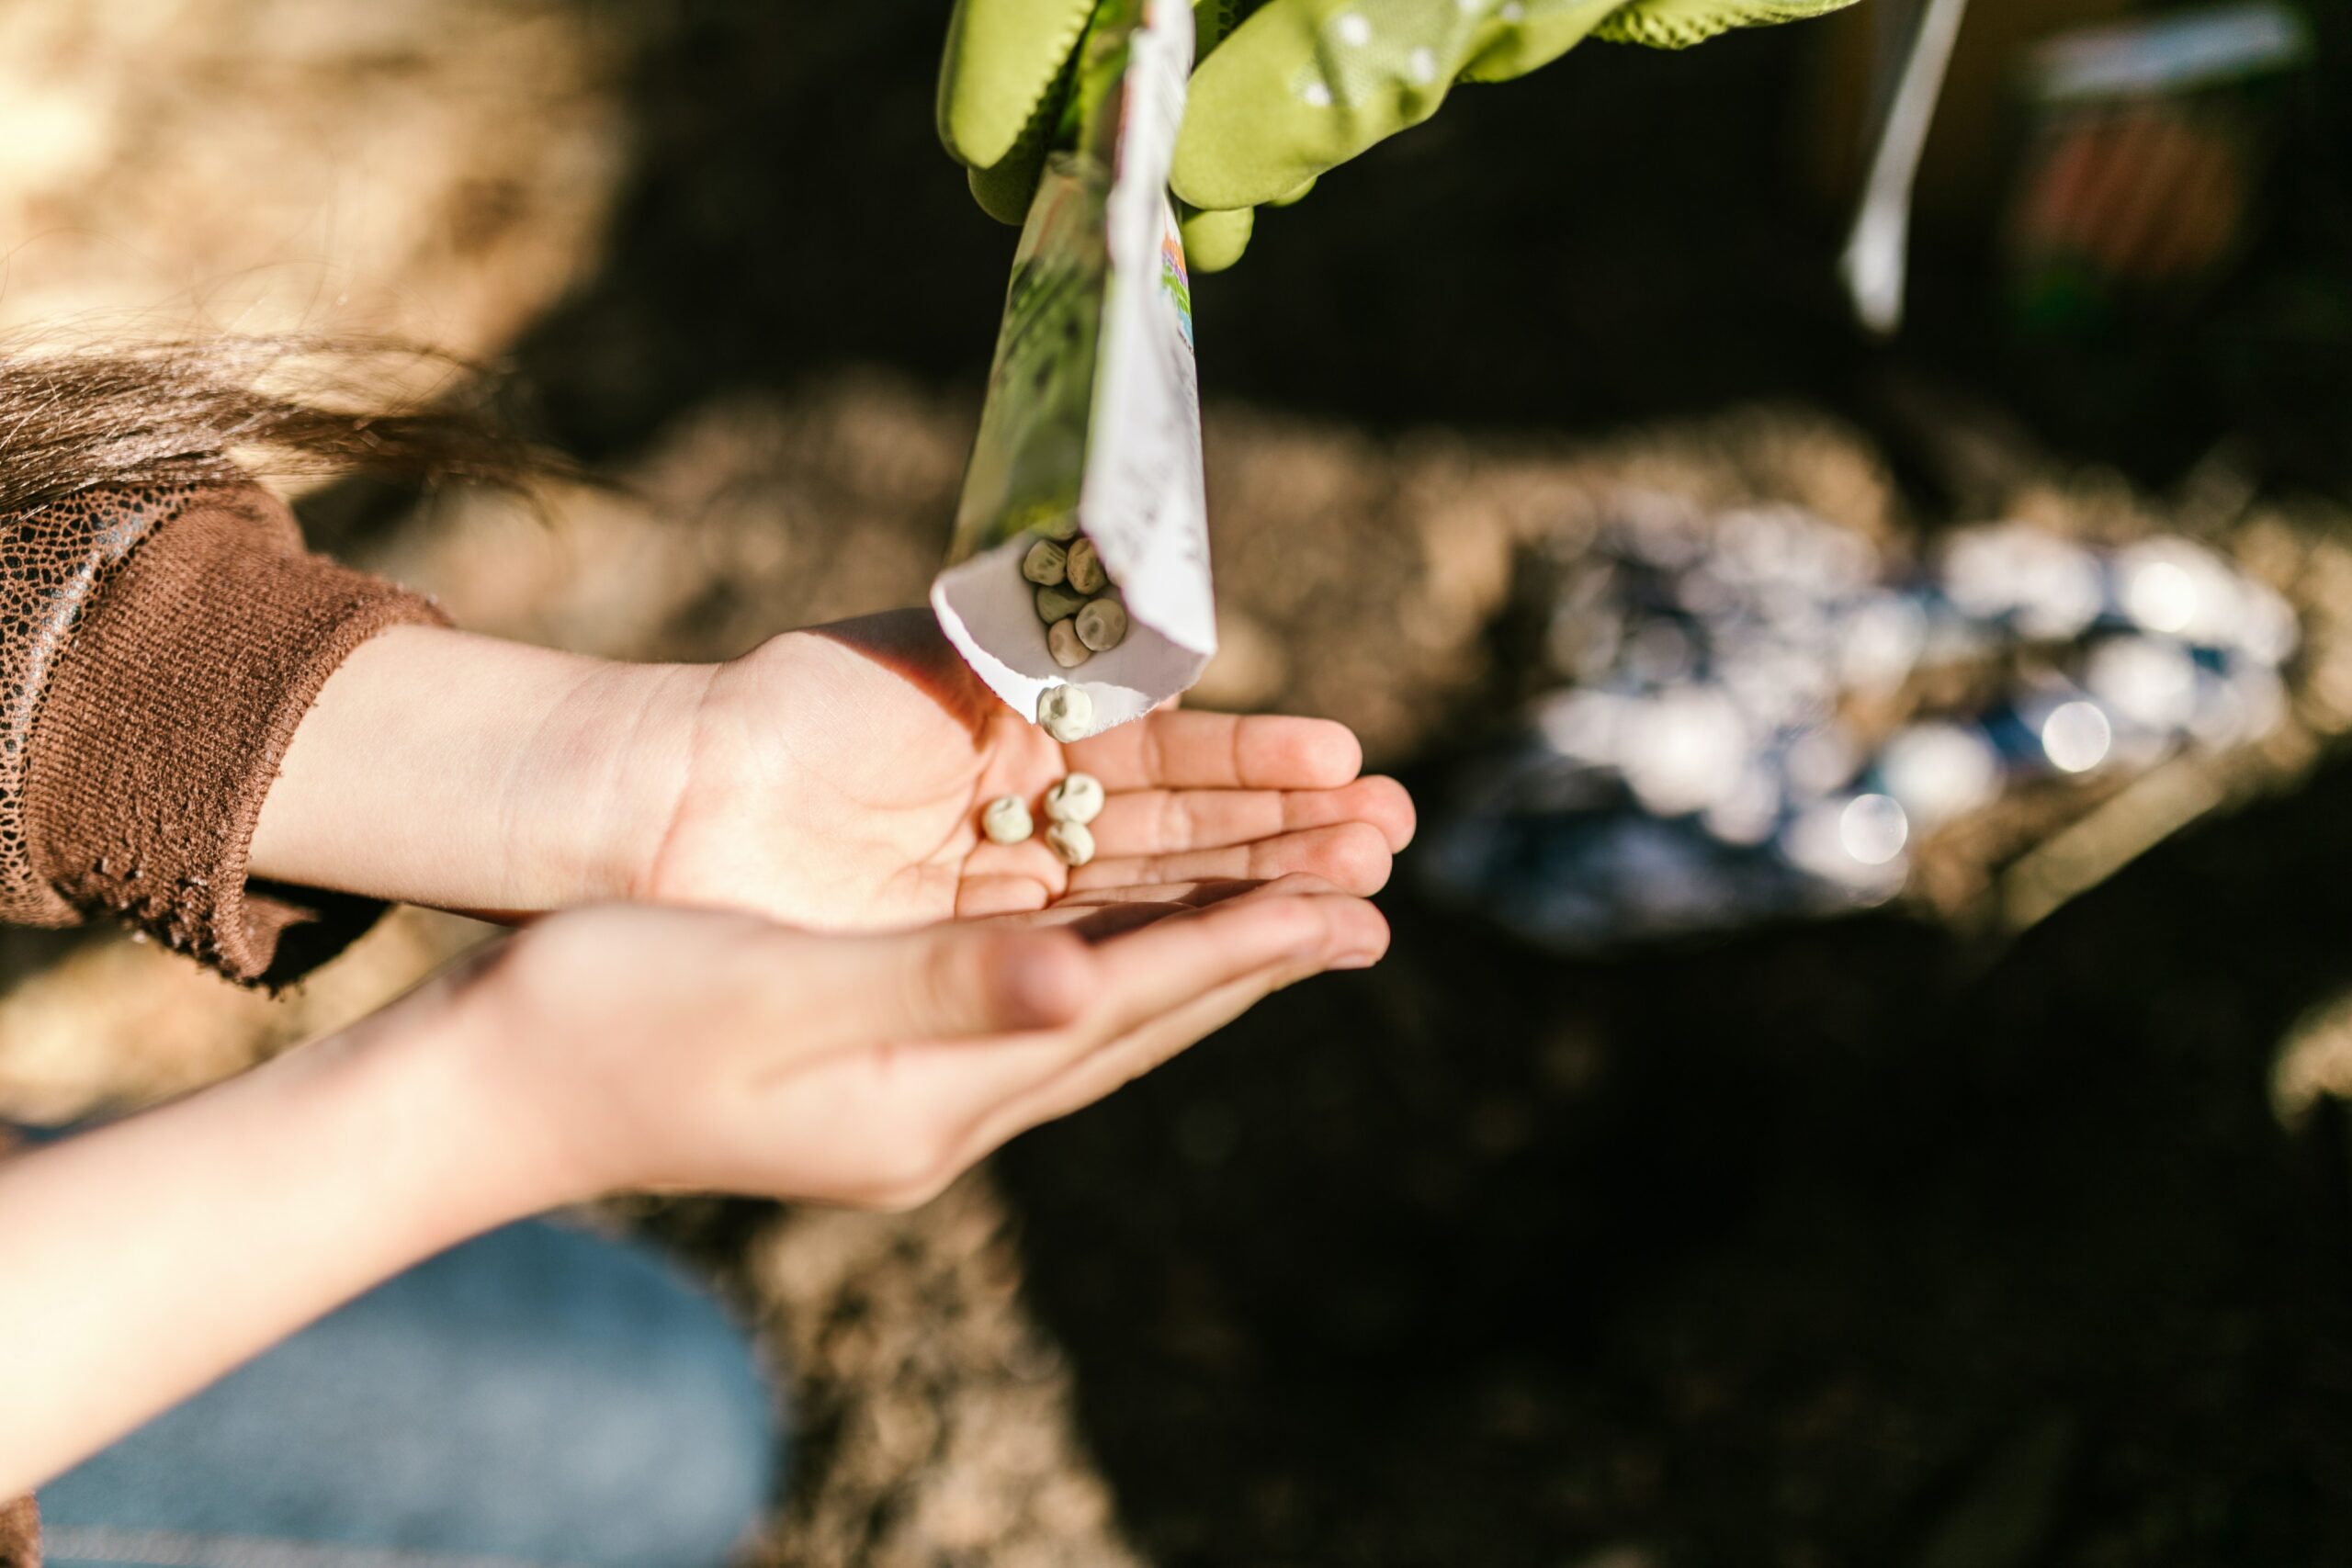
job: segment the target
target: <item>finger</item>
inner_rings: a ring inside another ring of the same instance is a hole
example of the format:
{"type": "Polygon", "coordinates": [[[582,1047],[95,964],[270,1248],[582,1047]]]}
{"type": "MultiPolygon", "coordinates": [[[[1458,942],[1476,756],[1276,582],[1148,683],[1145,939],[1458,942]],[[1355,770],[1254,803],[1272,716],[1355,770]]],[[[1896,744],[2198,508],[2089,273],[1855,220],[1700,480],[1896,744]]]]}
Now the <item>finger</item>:
{"type": "Polygon", "coordinates": [[[1099,943],[1170,917],[1186,912],[1194,906],[1170,900],[1132,899],[1111,904],[1055,907],[1038,910],[988,918],[987,923],[997,929],[1052,930],[1070,931],[1091,943],[1099,943]]]}
{"type": "Polygon", "coordinates": [[[1025,135],[1003,160],[986,167],[967,170],[967,186],[975,202],[987,215],[1006,225],[1017,227],[1023,223],[1041,181],[1048,141],[1042,129],[1049,122],[1041,109],[1038,132],[1025,135]]]}
{"type": "Polygon", "coordinates": [[[1200,62],[1192,77],[1170,183],[1193,207],[1222,211],[1269,203],[1434,111],[1500,2],[1475,0],[1473,4],[1381,7],[1377,25],[1372,8],[1343,6],[1337,0],[1270,0],[1200,62]]]}
{"type": "Polygon", "coordinates": [[[1070,874],[1073,893],[1105,886],[1226,878],[1265,880],[1299,873],[1321,877],[1353,896],[1368,896],[1386,885],[1394,860],[1381,830],[1364,822],[1350,822],[1290,833],[1250,843],[1159,856],[1125,856],[1096,860],[1070,874]]]}
{"type": "Polygon", "coordinates": [[[1074,1033],[1091,1034],[1096,1046],[1260,967],[1294,961],[1317,964],[1385,942],[1386,927],[1378,911],[1363,899],[1340,894],[1299,894],[1273,897],[1238,897],[1171,918],[1095,950],[1097,998],[1074,1033]]]}
{"type": "Polygon", "coordinates": [[[1075,47],[1091,12],[1091,0],[959,0],[952,17],[943,58],[936,106],[939,135],[952,155],[971,168],[985,168],[1003,161],[1028,130],[1075,47]]]}
{"type": "Polygon", "coordinates": [[[969,852],[964,860],[963,875],[968,879],[1005,876],[1024,878],[1050,887],[1059,887],[1066,880],[1066,864],[1046,843],[1042,833],[1050,822],[1033,818],[1032,836],[1008,845],[983,840],[969,852]]]}
{"type": "Polygon", "coordinates": [[[976,1160],[1024,1131],[1091,1105],[1159,1067],[1234,1021],[1267,996],[1319,972],[1320,967],[1295,962],[1267,966],[1217,988],[1063,1068],[1060,1072],[991,1109],[975,1128],[966,1161],[976,1160]]]}
{"type": "Polygon", "coordinates": [[[1046,908],[982,918],[1001,927],[1071,929],[1095,942],[1154,919],[1242,897],[1340,893],[1343,890],[1320,878],[1297,874],[1270,882],[1233,879],[1103,888],[1064,897],[1046,908]]]}
{"type": "Polygon", "coordinates": [[[1091,829],[1100,852],[1110,856],[1159,855],[1244,844],[1311,829],[1360,821],[1377,829],[1392,852],[1402,850],[1412,836],[1416,818],[1409,796],[1395,780],[1376,775],[1335,789],[1286,791],[1211,790],[1136,790],[1110,795],[1091,829]]]}
{"type": "Polygon", "coordinates": [[[1734,28],[1774,24],[1817,17],[1854,4],[1856,0],[1634,0],[1611,10],[1594,35],[1614,41],[1668,49],[1686,48],[1734,28]]]}
{"type": "Polygon", "coordinates": [[[1159,919],[1094,947],[1093,996],[1083,1015],[1067,1027],[928,1052],[922,1065],[925,1081],[942,1104],[965,1107],[967,1119],[975,1125],[995,1106],[1030,1091],[1109,1043],[1263,968],[1290,966],[1318,970],[1343,955],[1378,950],[1385,942],[1385,924],[1368,903],[1341,895],[1309,894],[1233,900],[1159,919]]]}
{"type": "Polygon", "coordinates": [[[1246,207],[1226,211],[1203,211],[1186,209],[1180,223],[1185,261],[1191,273],[1206,274],[1224,271],[1238,262],[1249,243],[1254,226],[1254,209],[1246,207]]]}
{"type": "Polygon", "coordinates": [[[1045,909],[1053,898],[1053,887],[1038,876],[1013,873],[966,876],[958,885],[955,910],[957,919],[975,919],[1045,909]]]}
{"type": "Polygon", "coordinates": [[[1360,947],[1336,956],[1332,964],[1314,965],[1294,962],[1268,965],[1206,993],[1072,1063],[1060,1073],[995,1109],[975,1130],[974,1159],[1023,1131],[1084,1108],[1153,1070],[1241,1015],[1269,994],[1309,977],[1320,969],[1369,967],[1385,954],[1389,938],[1385,923],[1360,947]]]}
{"type": "Polygon", "coordinates": [[[1063,920],[1066,928],[1096,944],[1106,942],[1167,919],[1189,912],[1190,906],[1173,902],[1137,901],[1045,911],[1039,919],[1063,920]]]}
{"type": "Polygon", "coordinates": [[[1342,890],[1320,878],[1295,877],[1270,882],[1257,879],[1218,878],[1184,882],[1095,887],[1068,893],[1056,902],[1057,909],[1135,901],[1176,903],[1185,907],[1201,908],[1235,897],[1260,892],[1338,892],[1342,890]]]}
{"type": "Polygon", "coordinates": [[[1064,927],[1079,931],[1094,940],[1098,931],[1128,929],[1124,919],[1098,926],[1092,923],[1097,918],[1146,910],[1157,916],[1203,908],[1238,897],[1338,894],[1346,891],[1323,878],[1308,875],[1290,875],[1269,881],[1248,879],[1211,879],[1195,882],[1107,887],[1067,895],[1046,908],[989,918],[997,923],[1015,927],[1064,927]]]}
{"type": "Polygon", "coordinates": [[[1271,994],[1317,972],[1314,966],[1294,962],[1265,967],[1219,987],[990,1106],[973,1122],[959,1156],[961,1164],[972,1164],[1023,1132],[1095,1103],[1198,1043],[1271,994]]]}
{"type": "Polygon", "coordinates": [[[980,929],[950,925],[893,937],[834,940],[827,951],[825,972],[835,988],[835,1001],[818,1026],[820,1043],[867,1045],[885,1041],[934,1041],[1055,1029],[1082,1016],[1102,984],[1098,952],[1068,931],[980,929]]]}
{"type": "Polygon", "coordinates": [[[1337,787],[1354,780],[1362,767],[1362,748],[1347,727],[1327,720],[1283,716],[1236,716],[1176,710],[1155,713],[1137,723],[1122,726],[1067,749],[1071,768],[1093,773],[1108,790],[1170,788],[1317,789],[1337,787]]]}

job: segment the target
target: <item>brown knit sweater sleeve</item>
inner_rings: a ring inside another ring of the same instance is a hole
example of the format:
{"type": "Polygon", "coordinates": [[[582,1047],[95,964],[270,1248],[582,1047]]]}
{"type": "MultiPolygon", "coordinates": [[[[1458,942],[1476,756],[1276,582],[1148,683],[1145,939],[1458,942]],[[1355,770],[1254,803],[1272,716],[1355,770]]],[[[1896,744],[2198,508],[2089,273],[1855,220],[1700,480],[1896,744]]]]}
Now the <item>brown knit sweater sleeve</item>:
{"type": "Polygon", "coordinates": [[[38,1568],[40,1562],[40,1536],[39,1513],[33,1497],[25,1495],[11,1502],[0,1502],[0,1568],[38,1568]]]}
{"type": "Polygon", "coordinates": [[[0,519],[0,919],[53,926],[115,915],[242,982],[283,985],[342,950],[380,912],[371,900],[247,882],[246,862],[261,807],[296,728],[332,671],[365,639],[394,625],[439,622],[439,612],[421,596],[307,553],[289,512],[260,491],[121,489],[0,519]]]}

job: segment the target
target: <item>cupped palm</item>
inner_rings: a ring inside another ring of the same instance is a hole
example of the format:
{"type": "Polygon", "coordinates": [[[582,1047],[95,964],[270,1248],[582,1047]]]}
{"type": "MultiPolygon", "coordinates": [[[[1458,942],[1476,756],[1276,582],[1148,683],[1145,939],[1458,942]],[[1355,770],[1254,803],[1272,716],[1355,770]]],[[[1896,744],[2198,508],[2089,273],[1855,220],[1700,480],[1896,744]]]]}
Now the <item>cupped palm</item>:
{"type": "Polygon", "coordinates": [[[1065,747],[1003,705],[973,676],[923,611],[904,611],[784,635],[716,671],[693,717],[673,812],[634,890],[660,901],[750,908],[810,929],[879,929],[1028,910],[1121,896],[1171,897],[1189,885],[1306,874],[1360,895],[1376,891],[1414,828],[1411,803],[1394,780],[1359,776],[1361,749],[1345,728],[1324,720],[1165,711],[1065,747]],[[980,807],[1001,795],[1020,796],[1037,813],[1043,791],[1073,770],[1095,774],[1108,794],[1093,829],[1097,858],[1072,870],[1035,838],[996,845],[979,832],[980,807]]]}

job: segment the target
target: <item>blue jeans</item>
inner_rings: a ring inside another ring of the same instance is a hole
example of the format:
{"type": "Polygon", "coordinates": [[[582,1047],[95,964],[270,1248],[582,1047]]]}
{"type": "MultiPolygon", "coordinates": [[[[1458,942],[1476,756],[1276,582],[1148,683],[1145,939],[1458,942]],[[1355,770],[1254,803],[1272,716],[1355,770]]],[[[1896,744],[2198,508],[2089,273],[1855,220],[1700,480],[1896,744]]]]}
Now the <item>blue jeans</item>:
{"type": "Polygon", "coordinates": [[[649,1247],[534,1221],[495,1232],[427,1262],[346,1305],[42,1489],[51,1568],[138,1563],[188,1568],[508,1568],[518,1562],[581,1568],[718,1568],[755,1528],[775,1489],[783,1450],[775,1404],[751,1344],[711,1299],[649,1247]]]}

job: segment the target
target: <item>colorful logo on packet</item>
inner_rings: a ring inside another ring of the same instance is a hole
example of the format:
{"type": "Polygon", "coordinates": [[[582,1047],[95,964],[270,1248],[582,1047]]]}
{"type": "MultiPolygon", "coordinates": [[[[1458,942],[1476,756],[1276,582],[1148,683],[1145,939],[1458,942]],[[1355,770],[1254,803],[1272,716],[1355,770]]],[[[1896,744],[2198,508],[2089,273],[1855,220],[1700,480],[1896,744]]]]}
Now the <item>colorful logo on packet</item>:
{"type": "Polygon", "coordinates": [[[1164,231],[1160,252],[1160,285],[1177,305],[1182,331],[1188,348],[1196,351],[1187,276],[1180,237],[1171,225],[1164,231]]]}

